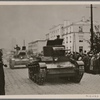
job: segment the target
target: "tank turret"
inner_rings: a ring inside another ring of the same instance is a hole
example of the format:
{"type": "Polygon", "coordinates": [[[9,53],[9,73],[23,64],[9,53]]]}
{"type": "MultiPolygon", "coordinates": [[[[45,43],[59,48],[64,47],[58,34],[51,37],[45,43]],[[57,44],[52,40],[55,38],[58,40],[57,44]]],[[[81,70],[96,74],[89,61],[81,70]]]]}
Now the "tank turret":
{"type": "Polygon", "coordinates": [[[49,40],[47,41],[47,45],[43,47],[43,50],[44,56],[50,56],[54,57],[59,56],[65,56],[65,47],[66,46],[62,45],[63,39],[56,39],[54,40],[49,40]]]}

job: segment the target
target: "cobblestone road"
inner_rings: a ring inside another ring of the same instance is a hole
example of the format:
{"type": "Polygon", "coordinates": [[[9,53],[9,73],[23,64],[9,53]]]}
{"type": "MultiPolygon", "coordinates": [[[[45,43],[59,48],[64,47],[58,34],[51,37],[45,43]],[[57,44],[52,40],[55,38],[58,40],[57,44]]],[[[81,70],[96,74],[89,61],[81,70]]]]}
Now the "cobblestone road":
{"type": "Polygon", "coordinates": [[[67,81],[68,80],[56,79],[51,79],[48,81],[42,86],[40,86],[35,83],[28,78],[28,70],[27,68],[23,69],[13,69],[13,70],[9,68],[4,68],[5,72],[6,88],[6,95],[29,95],[36,94],[34,95],[39,94],[52,94],[50,95],[55,94],[100,94],[100,75],[95,75],[87,74],[85,73],[83,77],[83,78],[79,84],[72,83],[67,81]]]}

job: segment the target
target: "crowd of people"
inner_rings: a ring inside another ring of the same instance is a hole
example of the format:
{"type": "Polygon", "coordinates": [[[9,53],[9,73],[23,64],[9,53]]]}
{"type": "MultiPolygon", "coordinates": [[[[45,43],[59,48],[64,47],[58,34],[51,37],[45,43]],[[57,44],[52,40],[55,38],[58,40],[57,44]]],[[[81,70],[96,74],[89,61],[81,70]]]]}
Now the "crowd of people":
{"type": "Polygon", "coordinates": [[[66,56],[68,56],[73,59],[76,60],[82,60],[84,63],[85,72],[89,73],[100,74],[100,52],[98,52],[98,53],[94,51],[90,51],[88,52],[84,51],[84,53],[80,52],[81,53],[77,52],[68,52],[67,51],[66,56]]]}

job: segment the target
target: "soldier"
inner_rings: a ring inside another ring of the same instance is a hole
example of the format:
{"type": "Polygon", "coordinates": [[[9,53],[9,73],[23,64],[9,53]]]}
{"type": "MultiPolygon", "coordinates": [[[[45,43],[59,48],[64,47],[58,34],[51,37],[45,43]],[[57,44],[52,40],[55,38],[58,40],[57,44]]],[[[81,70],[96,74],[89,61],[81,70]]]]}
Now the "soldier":
{"type": "Polygon", "coordinates": [[[5,95],[5,79],[3,66],[2,55],[3,57],[2,50],[0,48],[0,95],[5,95]]]}
{"type": "Polygon", "coordinates": [[[17,53],[20,49],[20,48],[17,44],[16,47],[13,48],[16,49],[17,53]]]}

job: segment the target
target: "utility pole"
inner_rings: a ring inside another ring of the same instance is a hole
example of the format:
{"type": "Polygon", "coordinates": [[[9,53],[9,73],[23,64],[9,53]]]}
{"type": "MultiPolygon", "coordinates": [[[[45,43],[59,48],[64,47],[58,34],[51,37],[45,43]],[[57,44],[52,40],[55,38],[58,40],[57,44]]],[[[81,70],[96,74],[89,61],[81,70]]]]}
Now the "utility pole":
{"type": "Polygon", "coordinates": [[[93,38],[94,34],[93,29],[93,7],[91,3],[90,7],[91,5],[91,29],[90,27],[91,36],[90,40],[91,42],[91,50],[95,49],[94,48],[93,44],[94,42],[93,38]]]}
{"type": "Polygon", "coordinates": [[[23,40],[23,46],[25,46],[25,40],[23,40]]]}

